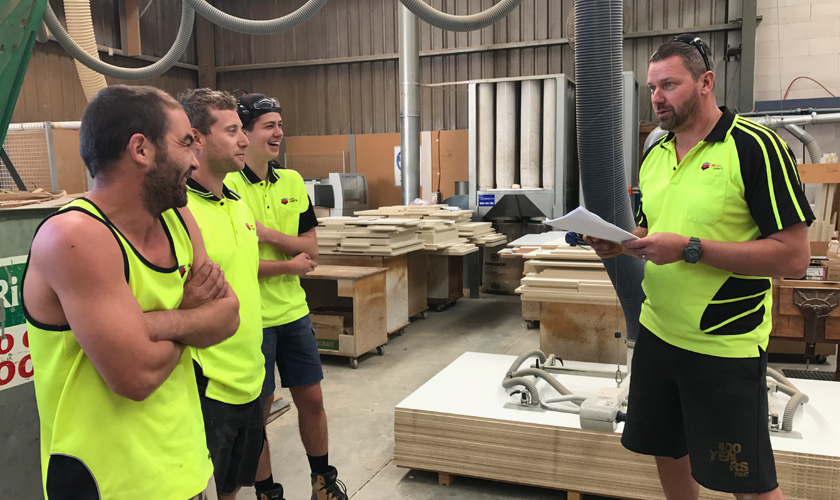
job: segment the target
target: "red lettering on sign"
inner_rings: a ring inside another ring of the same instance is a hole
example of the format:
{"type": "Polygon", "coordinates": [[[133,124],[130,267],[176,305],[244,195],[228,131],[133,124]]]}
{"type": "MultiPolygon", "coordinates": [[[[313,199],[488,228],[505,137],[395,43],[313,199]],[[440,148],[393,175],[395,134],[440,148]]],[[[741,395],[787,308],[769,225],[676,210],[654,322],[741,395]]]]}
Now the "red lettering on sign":
{"type": "Polygon", "coordinates": [[[29,348],[28,330],[24,332],[23,341],[23,345],[28,348],[29,348]]]}
{"type": "Polygon", "coordinates": [[[16,368],[14,364],[10,361],[2,361],[0,364],[0,386],[6,385],[13,379],[16,372],[16,368]],[[3,369],[6,369],[5,373],[4,374],[3,369]]]}
{"type": "Polygon", "coordinates": [[[27,355],[20,360],[18,367],[18,372],[21,377],[25,378],[29,378],[33,376],[34,372],[31,365],[31,355],[27,355]],[[30,367],[27,367],[27,362],[29,362],[30,367]]]}
{"type": "Polygon", "coordinates": [[[6,334],[4,339],[0,337],[0,355],[4,355],[10,352],[14,345],[14,338],[11,334],[6,334]]]}

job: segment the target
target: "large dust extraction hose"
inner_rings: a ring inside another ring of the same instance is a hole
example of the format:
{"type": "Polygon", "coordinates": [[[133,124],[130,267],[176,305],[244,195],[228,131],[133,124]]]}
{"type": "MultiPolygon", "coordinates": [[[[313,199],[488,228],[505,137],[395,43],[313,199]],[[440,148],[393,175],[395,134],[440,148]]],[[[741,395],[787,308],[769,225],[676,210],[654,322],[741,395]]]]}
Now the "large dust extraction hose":
{"type": "Polygon", "coordinates": [[[228,14],[216,8],[205,0],[185,0],[199,14],[215,24],[235,32],[253,35],[266,35],[285,31],[295,28],[310,18],[326,4],[328,0],[310,0],[295,11],[285,16],[279,18],[266,20],[251,20],[239,18],[228,14]]]}
{"type": "Polygon", "coordinates": [[[51,7],[47,4],[44,20],[50,31],[62,47],[74,58],[89,68],[105,76],[126,80],[145,80],[161,75],[172,67],[181,57],[185,51],[193,30],[195,11],[184,1],[182,8],[181,23],[175,41],[167,53],[158,61],[148,66],[140,68],[123,68],[106,63],[92,56],[77,44],[62,26],[51,7]]]}
{"type": "Polygon", "coordinates": [[[790,124],[784,126],[785,129],[804,144],[808,151],[811,163],[816,164],[821,163],[822,159],[822,154],[820,146],[815,138],[801,127],[797,125],[790,124]]]}
{"type": "MultiPolygon", "coordinates": [[[[628,231],[636,229],[628,191],[628,184],[624,173],[622,136],[623,132],[622,49],[622,24],[623,6],[621,0],[575,0],[575,22],[576,114],[579,163],[585,206],[600,217],[628,231]]],[[[617,292],[624,314],[628,339],[634,342],[638,334],[641,306],[645,297],[641,284],[644,273],[644,261],[622,254],[615,258],[604,260],[604,265],[617,292]]]]}
{"type": "Polygon", "coordinates": [[[523,377],[519,378],[507,378],[503,380],[502,385],[505,389],[508,389],[517,386],[524,386],[529,393],[531,398],[531,402],[535,404],[540,401],[539,392],[534,382],[526,378],[523,377]]]}
{"type": "MultiPolygon", "coordinates": [[[[99,56],[93,26],[90,5],[90,0],[64,0],[65,15],[68,35],[87,53],[99,62],[99,56]]],[[[86,98],[89,102],[101,90],[108,86],[103,75],[94,71],[75,59],[75,64],[82,88],[86,98]]]]}
{"type": "MultiPolygon", "coordinates": [[[[475,14],[465,15],[455,15],[444,13],[428,5],[422,0],[400,0],[403,5],[419,18],[433,26],[444,30],[462,32],[477,30],[494,24],[506,16],[520,4],[522,0],[503,0],[484,11],[475,14]]],[[[193,1],[204,1],[202,0],[189,0],[193,1]]]]}

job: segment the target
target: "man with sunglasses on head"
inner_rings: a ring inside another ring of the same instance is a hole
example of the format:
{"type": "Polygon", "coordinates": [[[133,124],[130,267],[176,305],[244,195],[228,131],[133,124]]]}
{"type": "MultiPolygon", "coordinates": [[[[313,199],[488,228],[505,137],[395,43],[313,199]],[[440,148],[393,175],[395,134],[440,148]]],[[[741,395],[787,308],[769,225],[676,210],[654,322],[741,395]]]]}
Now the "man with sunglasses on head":
{"type": "MultiPolygon", "coordinates": [[[[314,269],[318,250],[315,228],[318,223],[301,176],[295,171],[281,168],[276,161],[283,136],[281,110],[278,100],[259,94],[244,94],[238,98],[237,107],[243,129],[250,142],[246,152],[244,170],[228,175],[227,181],[254,213],[259,241],[259,276],[261,296],[263,336],[262,348],[265,359],[265,377],[262,395],[264,399],[264,417],[267,421],[273,401],[275,388],[274,365],[278,368],[282,386],[288,388],[297,407],[300,434],[311,468],[312,500],[347,500],[345,487],[337,478],[337,470],[328,463],[328,430],[320,382],[324,377],[305,293],[298,278],[314,269]]],[[[283,489],[272,477],[269,447],[265,439],[255,484],[258,500],[283,500],[283,489]]]]}
{"type": "Polygon", "coordinates": [[[697,500],[700,486],[734,494],[738,500],[783,500],[777,481],[767,422],[766,367],[772,305],[771,277],[802,277],[811,259],[807,228],[814,218],[802,189],[794,157],[787,145],[773,131],[716,106],[714,91],[715,76],[709,47],[699,38],[687,33],[663,44],[649,59],[648,80],[652,104],[661,128],[669,132],[646,151],[639,173],[642,202],[637,217],[636,239],[619,245],[586,237],[601,258],[613,258],[623,251],[647,261],[643,286],[646,296],[640,316],[640,329],[633,356],[627,419],[621,442],[628,450],[656,457],[661,483],[667,500],[697,500]]]}

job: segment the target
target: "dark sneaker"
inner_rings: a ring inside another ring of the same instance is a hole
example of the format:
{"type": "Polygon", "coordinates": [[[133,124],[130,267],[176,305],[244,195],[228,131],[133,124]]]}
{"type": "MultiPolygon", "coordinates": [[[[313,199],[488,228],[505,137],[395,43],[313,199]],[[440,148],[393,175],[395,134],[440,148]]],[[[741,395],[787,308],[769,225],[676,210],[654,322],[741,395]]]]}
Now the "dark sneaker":
{"type": "Polygon", "coordinates": [[[274,482],[274,488],[270,490],[266,491],[256,491],[257,500],[284,500],[283,493],[283,489],[282,485],[274,482]]]}
{"type": "Polygon", "coordinates": [[[334,466],[330,466],[328,471],[324,474],[316,473],[311,474],[312,487],[313,492],[310,500],[347,500],[346,486],[341,481],[337,479],[337,471],[334,466]]]}

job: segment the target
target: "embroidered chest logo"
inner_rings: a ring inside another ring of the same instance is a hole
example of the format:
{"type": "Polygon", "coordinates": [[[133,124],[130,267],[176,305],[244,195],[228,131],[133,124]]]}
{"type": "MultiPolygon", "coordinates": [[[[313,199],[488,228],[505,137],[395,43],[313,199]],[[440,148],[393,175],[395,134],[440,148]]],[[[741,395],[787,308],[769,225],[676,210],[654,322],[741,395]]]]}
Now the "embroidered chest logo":
{"type": "Polygon", "coordinates": [[[706,170],[710,168],[713,170],[723,170],[723,168],[721,165],[708,162],[706,162],[701,165],[701,170],[705,171],[706,170]]]}
{"type": "Polygon", "coordinates": [[[749,476],[749,464],[745,461],[739,461],[737,455],[741,452],[742,448],[739,443],[726,443],[722,442],[718,444],[718,448],[710,450],[711,458],[711,462],[718,461],[728,463],[730,472],[733,472],[734,476],[745,478],[749,476]]]}
{"type": "Polygon", "coordinates": [[[281,203],[285,205],[288,203],[294,203],[298,201],[297,199],[292,197],[293,198],[285,198],[281,199],[281,203]]]}
{"type": "Polygon", "coordinates": [[[191,263],[187,265],[183,265],[179,266],[178,270],[180,275],[180,277],[184,277],[191,267],[191,263]]]}

